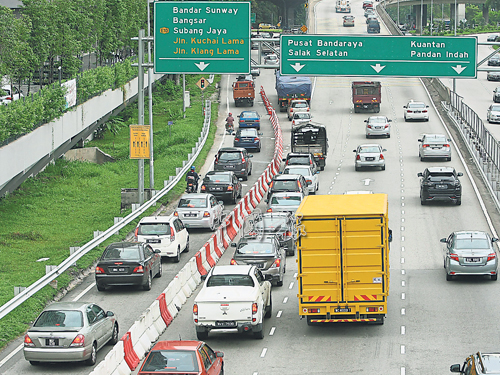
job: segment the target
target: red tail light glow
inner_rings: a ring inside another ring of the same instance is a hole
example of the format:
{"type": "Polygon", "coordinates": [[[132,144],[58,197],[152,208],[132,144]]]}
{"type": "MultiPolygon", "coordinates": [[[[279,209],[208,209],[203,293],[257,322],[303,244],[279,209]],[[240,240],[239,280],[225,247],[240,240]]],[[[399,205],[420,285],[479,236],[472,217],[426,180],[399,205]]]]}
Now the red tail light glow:
{"type": "Polygon", "coordinates": [[[280,261],[280,259],[276,259],[273,264],[273,266],[275,266],[277,268],[281,267],[280,266],[281,259],[280,261]]]}
{"type": "Polygon", "coordinates": [[[496,258],[496,254],[494,253],[490,253],[489,255],[488,253],[487,261],[494,260],[496,258]]]}
{"type": "Polygon", "coordinates": [[[252,306],[252,313],[255,314],[258,312],[258,305],[257,303],[253,303],[252,306]]]}
{"type": "Polygon", "coordinates": [[[237,142],[239,142],[240,139],[235,137],[234,141],[237,142]]]}
{"type": "Polygon", "coordinates": [[[80,334],[78,334],[74,339],[70,345],[70,347],[83,347],[85,344],[85,339],[84,335],[80,334]]]}
{"type": "MultiPolygon", "coordinates": [[[[270,185],[269,186],[270,189],[273,187],[274,181],[271,181],[270,185]]],[[[288,166],[288,162],[287,160],[287,164],[288,166]]]]}
{"type": "Polygon", "coordinates": [[[134,234],[135,236],[136,241],[138,237],[138,233],[139,227],[136,227],[134,234]]]}
{"type": "Polygon", "coordinates": [[[455,254],[451,253],[450,255],[450,259],[454,260],[458,262],[459,260],[459,258],[457,254],[455,254]]]}
{"type": "Polygon", "coordinates": [[[383,160],[384,158],[383,154],[379,154],[381,155],[379,156],[380,160],[383,160]]]}
{"type": "Polygon", "coordinates": [[[285,234],[285,236],[291,237],[292,236],[292,232],[290,231],[286,231],[285,234]]]}
{"type": "Polygon", "coordinates": [[[232,191],[233,190],[233,186],[228,186],[227,189],[228,191],[232,191]]]}
{"type": "Polygon", "coordinates": [[[210,217],[210,213],[207,211],[205,211],[203,216],[206,217],[210,217]]]}
{"type": "Polygon", "coordinates": [[[133,273],[144,273],[144,269],[143,266],[138,266],[134,268],[133,273]]]}
{"type": "Polygon", "coordinates": [[[230,264],[231,265],[237,265],[237,262],[233,259],[231,259],[230,264]]]}
{"type": "Polygon", "coordinates": [[[428,144],[423,144],[422,147],[425,148],[430,147],[430,145],[428,144]]]}
{"type": "Polygon", "coordinates": [[[319,313],[320,311],[320,309],[318,308],[314,308],[312,309],[308,309],[308,313],[319,313]]]}
{"type": "Polygon", "coordinates": [[[30,338],[27,333],[24,338],[24,346],[34,347],[35,345],[31,338],[30,338]]]}
{"type": "Polygon", "coordinates": [[[272,212],[272,208],[268,208],[266,212],[272,212]]]}
{"type": "Polygon", "coordinates": [[[97,266],[95,270],[95,273],[98,274],[103,274],[105,273],[104,269],[98,266],[97,266]]]}
{"type": "Polygon", "coordinates": [[[368,312],[378,312],[378,307],[367,307],[366,310],[368,312]]]}
{"type": "Polygon", "coordinates": [[[360,155],[357,155],[356,158],[356,160],[361,160],[360,155]]]}
{"type": "Polygon", "coordinates": [[[177,217],[179,216],[177,210],[176,212],[175,210],[173,215],[177,217]]]}
{"type": "Polygon", "coordinates": [[[175,233],[173,228],[172,227],[171,225],[170,227],[170,240],[172,243],[175,239],[175,233]]]}
{"type": "Polygon", "coordinates": [[[193,307],[193,314],[197,316],[198,314],[198,308],[197,304],[194,304],[193,307]]]}
{"type": "Polygon", "coordinates": [[[206,186],[204,185],[201,186],[201,191],[206,191],[206,186]]]}
{"type": "Polygon", "coordinates": [[[443,147],[445,147],[449,148],[451,146],[448,144],[443,144],[443,147]]]}
{"type": "Polygon", "coordinates": [[[368,123],[367,128],[371,129],[373,127],[369,124],[368,123]]]}

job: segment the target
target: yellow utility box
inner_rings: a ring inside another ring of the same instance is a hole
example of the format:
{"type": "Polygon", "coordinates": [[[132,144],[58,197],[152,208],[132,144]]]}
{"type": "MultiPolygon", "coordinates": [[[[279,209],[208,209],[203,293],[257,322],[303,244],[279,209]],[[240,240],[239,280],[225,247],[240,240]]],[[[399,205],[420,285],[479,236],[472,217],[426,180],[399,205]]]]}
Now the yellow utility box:
{"type": "Polygon", "coordinates": [[[297,246],[299,311],[301,318],[306,317],[309,325],[330,322],[366,322],[374,324],[383,324],[387,309],[387,301],[389,290],[389,243],[392,238],[388,225],[388,198],[386,194],[358,194],[354,195],[310,195],[304,198],[296,213],[298,231],[297,246]]]}

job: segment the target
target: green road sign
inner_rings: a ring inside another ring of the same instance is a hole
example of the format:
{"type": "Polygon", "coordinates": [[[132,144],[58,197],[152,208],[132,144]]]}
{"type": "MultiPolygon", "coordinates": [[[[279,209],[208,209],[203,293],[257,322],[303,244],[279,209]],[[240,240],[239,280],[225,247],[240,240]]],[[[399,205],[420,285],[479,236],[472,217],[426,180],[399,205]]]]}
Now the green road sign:
{"type": "Polygon", "coordinates": [[[251,23],[255,23],[256,21],[256,13],[251,13],[251,23]]]}
{"type": "Polygon", "coordinates": [[[310,35],[282,35],[280,44],[281,52],[281,74],[285,75],[332,76],[385,76],[408,77],[438,77],[467,78],[476,77],[477,39],[472,37],[370,36],[310,35]]]}
{"type": "Polygon", "coordinates": [[[184,2],[172,1],[155,1],[154,6],[154,72],[159,73],[188,73],[193,74],[200,73],[250,73],[250,2],[188,1],[184,2]]]}

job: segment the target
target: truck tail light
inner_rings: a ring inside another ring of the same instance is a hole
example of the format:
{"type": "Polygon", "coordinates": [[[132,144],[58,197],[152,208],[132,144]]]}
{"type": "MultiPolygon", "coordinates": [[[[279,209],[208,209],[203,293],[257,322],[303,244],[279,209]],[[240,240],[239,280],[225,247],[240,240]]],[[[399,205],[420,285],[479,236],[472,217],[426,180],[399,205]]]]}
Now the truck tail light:
{"type": "Polygon", "coordinates": [[[451,253],[450,255],[450,259],[454,260],[458,262],[459,260],[459,258],[457,254],[455,254],[451,253]]]}
{"type": "Polygon", "coordinates": [[[197,316],[198,316],[198,305],[195,303],[193,306],[193,314],[197,316]]]}
{"type": "Polygon", "coordinates": [[[228,186],[227,189],[228,191],[232,191],[233,190],[233,186],[228,186]]]}
{"type": "Polygon", "coordinates": [[[316,308],[312,309],[308,309],[307,312],[310,313],[319,313],[320,311],[320,309],[319,308],[316,308]]]}
{"type": "Polygon", "coordinates": [[[487,261],[494,260],[496,258],[496,254],[494,253],[490,253],[487,258],[487,261]]]}
{"type": "Polygon", "coordinates": [[[170,226],[170,240],[172,243],[175,239],[175,234],[174,230],[172,226],[170,226]]]}
{"type": "Polygon", "coordinates": [[[252,314],[256,314],[258,311],[258,305],[257,303],[253,303],[252,306],[252,314]]]}
{"type": "Polygon", "coordinates": [[[207,211],[205,211],[203,216],[206,217],[210,217],[210,213],[207,211]]]}
{"type": "Polygon", "coordinates": [[[367,307],[366,310],[366,312],[378,312],[378,307],[367,307]]]}
{"type": "Polygon", "coordinates": [[[143,266],[138,266],[134,268],[133,273],[144,273],[144,269],[143,266]]]}
{"type": "Polygon", "coordinates": [[[24,342],[24,346],[33,347],[35,346],[34,342],[32,340],[27,333],[26,335],[25,333],[24,342]]]}
{"type": "Polygon", "coordinates": [[[71,344],[70,343],[70,347],[84,347],[85,345],[85,339],[84,335],[80,334],[78,334],[73,340],[71,344]]]}
{"type": "Polygon", "coordinates": [[[95,273],[98,274],[103,274],[105,273],[103,268],[102,268],[98,266],[97,266],[95,270],[95,273]]]}
{"type": "Polygon", "coordinates": [[[237,262],[233,259],[231,259],[230,264],[231,265],[237,265],[237,262]]]}

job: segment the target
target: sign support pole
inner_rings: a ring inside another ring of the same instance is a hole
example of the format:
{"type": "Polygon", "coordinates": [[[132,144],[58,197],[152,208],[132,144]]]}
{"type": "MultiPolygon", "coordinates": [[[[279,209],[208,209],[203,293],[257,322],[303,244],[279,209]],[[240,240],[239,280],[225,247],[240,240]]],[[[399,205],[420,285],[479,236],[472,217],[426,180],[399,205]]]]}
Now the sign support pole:
{"type": "MultiPolygon", "coordinates": [[[[139,30],[138,45],[138,125],[144,125],[144,72],[143,61],[144,57],[143,44],[143,39],[145,35],[145,29],[139,30]]],[[[144,159],[138,159],[138,185],[139,205],[142,205],[144,202],[144,159]]]]}
{"type": "Polygon", "coordinates": [[[147,0],[148,12],[148,45],[147,43],[148,51],[148,61],[149,65],[148,70],[148,106],[149,114],[150,136],[150,151],[149,170],[150,172],[149,177],[150,189],[154,191],[154,166],[153,143],[153,112],[152,85],[152,77],[153,71],[151,65],[151,35],[150,12],[150,0],[147,0]]]}

